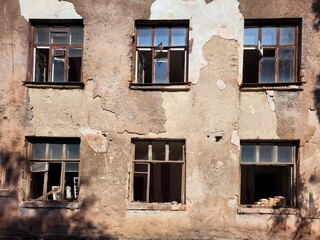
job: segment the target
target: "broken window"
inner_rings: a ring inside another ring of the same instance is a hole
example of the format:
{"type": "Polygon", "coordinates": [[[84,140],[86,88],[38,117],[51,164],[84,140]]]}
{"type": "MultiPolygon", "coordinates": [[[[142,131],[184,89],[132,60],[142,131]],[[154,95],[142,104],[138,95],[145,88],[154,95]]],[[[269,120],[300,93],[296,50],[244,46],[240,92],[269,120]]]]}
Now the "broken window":
{"type": "Polygon", "coordinates": [[[298,61],[299,57],[299,20],[293,20],[290,22],[286,22],[280,21],[277,23],[273,21],[269,23],[266,19],[262,23],[261,20],[247,20],[245,25],[244,34],[244,41],[243,84],[252,84],[256,83],[263,84],[286,83],[291,83],[299,81],[298,77],[299,67],[298,61]]]}
{"type": "Polygon", "coordinates": [[[9,185],[10,181],[9,176],[8,161],[8,156],[1,151],[0,154],[0,189],[5,189],[9,188],[9,185]]]}
{"type": "Polygon", "coordinates": [[[141,84],[172,84],[187,83],[188,45],[188,32],[189,20],[183,20],[161,21],[160,20],[152,21],[136,20],[135,60],[136,64],[135,69],[135,78],[134,83],[141,84]]]}
{"type": "Polygon", "coordinates": [[[131,200],[137,202],[137,201],[150,203],[155,202],[159,203],[170,202],[184,203],[185,183],[184,185],[185,173],[185,141],[165,141],[161,140],[157,141],[145,140],[136,140],[132,143],[134,154],[131,176],[132,183],[131,186],[131,200]]]}
{"type": "Polygon", "coordinates": [[[31,48],[32,50],[31,55],[33,56],[32,65],[31,82],[40,82],[45,83],[49,82],[56,83],[81,82],[82,53],[83,45],[83,26],[62,25],[60,24],[55,24],[42,25],[35,24],[32,28],[33,39],[31,48]]]}
{"type": "Polygon", "coordinates": [[[29,151],[28,151],[30,175],[29,192],[29,199],[38,200],[67,201],[75,200],[78,198],[79,190],[79,183],[80,143],[79,139],[48,139],[33,139],[29,140],[29,151]]]}
{"type": "Polygon", "coordinates": [[[241,194],[240,203],[244,205],[269,206],[276,206],[281,207],[294,205],[295,174],[296,154],[296,144],[292,142],[258,142],[241,142],[241,194]]]}

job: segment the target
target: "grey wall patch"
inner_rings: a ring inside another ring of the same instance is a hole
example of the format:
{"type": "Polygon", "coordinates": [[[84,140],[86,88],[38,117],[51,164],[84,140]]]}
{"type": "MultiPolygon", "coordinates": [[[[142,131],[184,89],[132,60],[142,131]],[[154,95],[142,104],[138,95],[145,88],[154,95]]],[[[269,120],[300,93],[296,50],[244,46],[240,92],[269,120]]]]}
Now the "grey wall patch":
{"type": "Polygon", "coordinates": [[[89,128],[90,127],[83,127],[79,129],[82,136],[84,136],[87,141],[90,148],[97,153],[106,153],[108,149],[108,142],[107,137],[103,135],[101,131],[89,128]]]}

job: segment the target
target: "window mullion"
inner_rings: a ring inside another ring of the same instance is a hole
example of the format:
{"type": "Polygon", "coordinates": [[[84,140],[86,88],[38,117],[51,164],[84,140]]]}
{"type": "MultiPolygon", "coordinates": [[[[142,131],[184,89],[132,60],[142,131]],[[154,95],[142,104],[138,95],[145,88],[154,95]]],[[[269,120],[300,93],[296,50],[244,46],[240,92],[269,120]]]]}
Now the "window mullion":
{"type": "Polygon", "coordinates": [[[130,169],[130,195],[129,197],[130,201],[134,201],[134,173],[135,175],[134,170],[135,161],[134,163],[135,158],[135,144],[133,143],[131,143],[132,150],[131,155],[131,161],[132,163],[130,169]]]}
{"type": "Polygon", "coordinates": [[[147,164],[148,167],[147,172],[148,170],[147,175],[147,182],[146,197],[146,202],[149,203],[150,199],[149,200],[150,192],[150,163],[147,164]]]}
{"type": "Polygon", "coordinates": [[[65,60],[64,65],[64,82],[68,82],[68,78],[69,66],[68,68],[69,64],[69,50],[68,46],[65,46],[63,47],[64,51],[64,56],[65,60]]]}
{"type": "Polygon", "coordinates": [[[273,157],[272,162],[277,163],[278,163],[278,146],[276,143],[273,148],[273,157]]]}
{"type": "Polygon", "coordinates": [[[47,184],[48,180],[48,173],[50,169],[50,165],[48,163],[47,161],[48,167],[47,171],[45,171],[44,176],[43,191],[43,195],[42,195],[43,197],[41,198],[46,198],[41,200],[47,200],[48,196],[47,194],[48,190],[47,188],[48,182],[47,184]]]}
{"type": "Polygon", "coordinates": [[[59,200],[64,200],[64,193],[65,185],[64,187],[65,179],[65,164],[66,164],[65,162],[61,162],[61,170],[60,185],[60,191],[61,199],[59,200]]]}
{"type": "Polygon", "coordinates": [[[152,43],[151,51],[152,51],[151,57],[152,73],[151,82],[154,83],[155,83],[155,51],[154,40],[155,32],[155,28],[152,28],[152,32],[151,30],[152,35],[151,39],[152,43]]]}
{"type": "Polygon", "coordinates": [[[169,161],[169,144],[170,143],[166,142],[165,147],[165,161],[169,161]]]}
{"type": "Polygon", "coordinates": [[[168,28],[168,34],[169,32],[168,36],[169,40],[168,38],[168,43],[169,47],[167,53],[167,83],[170,83],[170,70],[171,72],[170,65],[171,67],[170,62],[171,50],[172,34],[172,28],[170,28],[172,27],[168,28]]]}
{"type": "Polygon", "coordinates": [[[278,83],[279,81],[279,55],[280,39],[280,28],[278,25],[276,28],[276,42],[275,59],[275,83],[278,83]]]}
{"type": "MultiPolygon", "coordinates": [[[[259,27],[258,30],[258,42],[259,40],[262,46],[262,27],[259,27]]],[[[260,83],[261,79],[261,63],[259,59],[258,70],[258,83],[260,83]]],[[[258,161],[258,158],[257,159],[258,161]]]]}

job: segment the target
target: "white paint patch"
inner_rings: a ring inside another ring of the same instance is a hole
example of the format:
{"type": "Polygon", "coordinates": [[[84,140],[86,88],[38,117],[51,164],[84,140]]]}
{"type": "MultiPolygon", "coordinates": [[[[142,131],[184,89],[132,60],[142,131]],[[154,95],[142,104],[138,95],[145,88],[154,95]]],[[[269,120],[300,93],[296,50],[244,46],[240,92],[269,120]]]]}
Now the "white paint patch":
{"type": "Polygon", "coordinates": [[[225,89],[226,87],[226,85],[224,81],[220,79],[218,79],[216,85],[217,83],[217,86],[221,91],[225,89]]]}
{"type": "Polygon", "coordinates": [[[86,139],[90,148],[97,153],[106,153],[108,149],[108,142],[107,137],[103,135],[101,131],[99,130],[92,129],[88,127],[82,127],[78,130],[80,130],[81,135],[83,135],[86,139]]]}
{"type": "MultiPolygon", "coordinates": [[[[241,55],[241,48],[243,40],[243,17],[239,10],[239,4],[238,0],[216,0],[208,4],[203,0],[155,0],[151,7],[151,14],[150,19],[190,19],[190,31],[189,40],[193,39],[193,44],[191,53],[189,57],[189,81],[196,83],[200,74],[200,69],[204,67],[209,63],[204,59],[202,50],[204,45],[215,35],[225,39],[233,39],[239,41],[239,45],[238,54],[241,55]]],[[[241,60],[239,57],[239,66],[241,66],[241,60]]]]}
{"type": "Polygon", "coordinates": [[[240,151],[240,139],[238,135],[237,130],[235,130],[232,132],[231,139],[231,143],[237,146],[239,151],[240,151]]]}
{"type": "Polygon", "coordinates": [[[269,103],[270,109],[271,111],[275,111],[274,95],[274,91],[270,91],[268,90],[266,91],[267,97],[267,99],[269,103]]]}
{"type": "Polygon", "coordinates": [[[20,6],[20,11],[22,16],[28,21],[31,19],[83,19],[76,11],[73,4],[69,2],[56,0],[19,0],[20,6]]]}
{"type": "Polygon", "coordinates": [[[249,105],[250,112],[253,116],[255,114],[255,110],[253,106],[251,105],[249,105]]]}

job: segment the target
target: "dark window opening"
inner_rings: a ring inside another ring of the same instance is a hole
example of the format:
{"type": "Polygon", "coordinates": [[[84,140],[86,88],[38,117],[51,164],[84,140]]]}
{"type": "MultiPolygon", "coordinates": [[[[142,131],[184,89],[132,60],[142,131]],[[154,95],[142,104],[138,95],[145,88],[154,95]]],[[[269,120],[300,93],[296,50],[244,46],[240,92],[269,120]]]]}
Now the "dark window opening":
{"type": "Polygon", "coordinates": [[[79,146],[79,140],[58,140],[52,139],[47,142],[41,139],[33,140],[30,143],[30,153],[29,157],[30,171],[30,178],[29,199],[59,201],[68,201],[77,199],[79,190],[79,163],[80,159],[79,146]]]}
{"type": "Polygon", "coordinates": [[[292,173],[293,168],[290,166],[241,166],[241,204],[257,205],[268,206],[289,206],[293,205],[292,198],[293,192],[292,188],[293,172],[292,173]],[[283,199],[283,202],[278,201],[273,199],[283,199]],[[266,204],[265,200],[272,201],[267,203],[266,204]]]}
{"type": "Polygon", "coordinates": [[[151,202],[155,202],[159,203],[170,202],[184,203],[184,184],[183,180],[184,176],[184,142],[178,141],[134,141],[135,149],[135,158],[133,161],[134,174],[133,172],[133,194],[132,201],[151,202]]]}
{"type": "Polygon", "coordinates": [[[254,84],[258,83],[265,84],[285,83],[298,82],[299,80],[299,61],[300,49],[299,32],[300,30],[297,21],[288,25],[270,23],[270,25],[264,24],[259,21],[255,24],[253,20],[249,20],[250,24],[246,24],[244,34],[244,51],[243,74],[243,84],[254,84]]]}
{"type": "Polygon", "coordinates": [[[295,164],[296,148],[294,143],[274,143],[270,142],[256,143],[246,142],[241,144],[241,187],[240,204],[248,205],[281,207],[294,205],[294,185],[295,179],[294,174],[295,164]]]}

